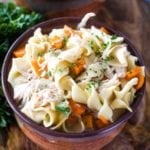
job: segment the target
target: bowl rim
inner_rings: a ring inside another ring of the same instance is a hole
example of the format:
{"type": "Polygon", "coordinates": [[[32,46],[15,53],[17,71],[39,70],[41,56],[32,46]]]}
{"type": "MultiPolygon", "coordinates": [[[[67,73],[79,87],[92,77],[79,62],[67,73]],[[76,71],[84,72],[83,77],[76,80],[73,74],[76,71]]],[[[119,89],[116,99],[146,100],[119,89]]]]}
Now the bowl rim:
{"type": "MultiPolygon", "coordinates": [[[[126,122],[131,118],[136,111],[142,100],[143,94],[144,96],[146,83],[145,81],[144,84],[142,88],[138,91],[139,95],[135,98],[133,103],[131,106],[133,112],[126,112],[118,119],[112,123],[108,126],[104,128],[92,131],[80,133],[68,133],[51,130],[41,125],[40,125],[33,121],[28,117],[20,111],[10,93],[8,89],[9,84],[7,81],[8,73],[7,64],[11,63],[10,57],[12,60],[12,54],[13,50],[15,50],[16,45],[18,46],[20,41],[27,35],[31,32],[33,33],[33,31],[39,27],[41,27],[41,28],[45,26],[50,25],[50,26],[56,23],[63,22],[67,24],[68,21],[72,22],[73,21],[77,23],[80,22],[81,18],[79,17],[63,17],[59,18],[56,18],[45,21],[38,24],[25,31],[23,34],[21,34],[11,46],[8,51],[3,62],[1,77],[2,87],[5,97],[11,108],[20,119],[39,133],[44,134],[48,136],[52,136],[60,138],[60,137],[69,138],[81,138],[97,136],[101,136],[107,134],[121,125],[126,122]]],[[[134,55],[138,57],[139,63],[141,66],[145,66],[144,61],[142,57],[126,36],[120,32],[113,29],[113,28],[106,24],[94,19],[91,19],[87,22],[97,26],[95,27],[100,27],[102,26],[106,28],[114,34],[124,37],[125,44],[126,42],[131,51],[134,55]]]]}

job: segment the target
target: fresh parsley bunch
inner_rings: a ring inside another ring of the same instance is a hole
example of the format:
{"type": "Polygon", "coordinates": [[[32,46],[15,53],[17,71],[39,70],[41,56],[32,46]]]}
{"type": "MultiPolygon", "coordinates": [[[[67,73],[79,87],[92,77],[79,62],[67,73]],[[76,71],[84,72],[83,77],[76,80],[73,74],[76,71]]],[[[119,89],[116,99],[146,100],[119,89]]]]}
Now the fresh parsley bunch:
{"type": "Polygon", "coordinates": [[[35,24],[40,21],[42,17],[40,14],[33,12],[28,12],[25,8],[19,7],[12,3],[0,3],[0,50],[1,54],[5,54],[9,47],[16,38],[24,31],[35,24]]]}
{"type": "MultiPolygon", "coordinates": [[[[27,11],[25,8],[19,7],[12,3],[1,3],[0,1],[0,73],[4,57],[11,44],[12,44],[20,34],[30,27],[39,22],[42,20],[42,16],[41,15],[37,13],[32,11],[32,12],[27,11]]],[[[13,114],[11,111],[11,110],[6,102],[5,98],[2,91],[1,84],[0,85],[0,127],[7,127],[7,126],[13,119],[13,114]]]]}

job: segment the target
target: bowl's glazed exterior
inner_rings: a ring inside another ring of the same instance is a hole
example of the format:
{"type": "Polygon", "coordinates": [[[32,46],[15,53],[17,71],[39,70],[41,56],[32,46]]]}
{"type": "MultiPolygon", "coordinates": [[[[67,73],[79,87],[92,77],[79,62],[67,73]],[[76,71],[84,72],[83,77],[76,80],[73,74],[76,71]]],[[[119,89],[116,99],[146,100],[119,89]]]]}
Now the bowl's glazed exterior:
{"type": "MultiPolygon", "coordinates": [[[[54,28],[62,27],[66,24],[72,27],[76,27],[76,25],[80,22],[81,18],[71,17],[67,17],[63,18],[53,19],[39,24],[35,26],[28,30],[17,39],[11,47],[6,56],[4,62],[2,70],[2,84],[4,93],[9,104],[15,113],[16,118],[18,123],[24,134],[34,142],[43,148],[49,150],[79,150],[77,149],[84,150],[99,150],[114,139],[114,137],[118,135],[124,126],[125,124],[132,116],[136,111],[142,100],[142,98],[144,94],[145,89],[145,85],[138,91],[138,95],[135,99],[131,107],[132,107],[133,112],[126,112],[116,121],[105,128],[93,131],[82,133],[75,134],[71,133],[66,133],[55,131],[53,131],[49,129],[37,124],[27,117],[20,111],[13,98],[13,90],[9,83],[7,81],[9,71],[11,66],[12,61],[12,52],[18,47],[26,42],[29,37],[33,35],[34,31],[39,27],[41,27],[43,32],[44,33],[48,33],[54,28]]],[[[116,34],[122,36],[124,36],[122,34],[103,24],[95,20],[91,19],[87,22],[87,27],[94,25],[99,28],[102,26],[106,27],[112,34],[116,34]]],[[[142,57],[141,57],[130,42],[125,36],[125,41],[128,45],[128,48],[133,55],[137,56],[139,60],[138,64],[143,66],[144,65],[142,57]]]]}
{"type": "Polygon", "coordinates": [[[125,123],[122,124],[116,128],[107,133],[102,134],[98,135],[81,137],[80,136],[75,138],[62,137],[58,137],[48,134],[44,134],[40,132],[36,128],[32,128],[31,126],[24,122],[18,117],[16,117],[17,121],[17,122],[19,125],[19,126],[26,136],[35,143],[37,143],[40,147],[45,149],[46,150],[99,150],[106,145],[112,141],[120,132],[123,128],[125,124],[125,123]]]}

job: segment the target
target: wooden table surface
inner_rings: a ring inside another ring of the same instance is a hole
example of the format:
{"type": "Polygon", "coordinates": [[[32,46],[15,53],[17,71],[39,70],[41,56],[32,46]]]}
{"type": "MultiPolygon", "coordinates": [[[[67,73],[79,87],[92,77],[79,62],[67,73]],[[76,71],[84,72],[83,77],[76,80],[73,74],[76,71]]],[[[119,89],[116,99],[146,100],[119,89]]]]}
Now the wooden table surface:
{"type": "MultiPolygon", "coordinates": [[[[150,3],[143,0],[107,0],[104,5],[98,13],[97,18],[99,20],[107,23],[123,33],[128,37],[138,50],[143,56],[145,61],[146,67],[146,81],[147,79],[146,91],[144,99],[139,110],[133,118],[129,122],[123,130],[121,134],[114,139],[110,144],[103,148],[103,150],[150,150],[150,3]]],[[[0,150],[41,150],[39,147],[26,138],[15,123],[7,129],[0,129],[0,150]]]]}

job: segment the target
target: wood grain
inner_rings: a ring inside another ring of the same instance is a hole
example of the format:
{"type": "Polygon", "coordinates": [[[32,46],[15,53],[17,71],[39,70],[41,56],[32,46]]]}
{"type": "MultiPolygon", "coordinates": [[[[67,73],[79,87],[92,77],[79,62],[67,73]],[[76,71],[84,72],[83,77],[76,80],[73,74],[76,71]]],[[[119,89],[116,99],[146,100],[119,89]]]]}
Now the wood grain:
{"type": "MultiPolygon", "coordinates": [[[[150,45],[150,5],[144,1],[138,0],[126,0],[122,1],[118,0],[107,0],[105,4],[102,8],[98,13],[97,17],[100,21],[105,22],[127,35],[132,42],[137,48],[139,52],[143,55],[146,65],[146,75],[147,79],[146,80],[147,84],[146,87],[146,91],[144,99],[140,109],[134,117],[126,126],[121,134],[114,139],[110,144],[106,146],[103,150],[150,150],[150,49],[149,51],[150,45]]],[[[42,150],[25,137],[16,124],[15,124],[6,129],[0,132],[0,150],[42,150]]]]}

